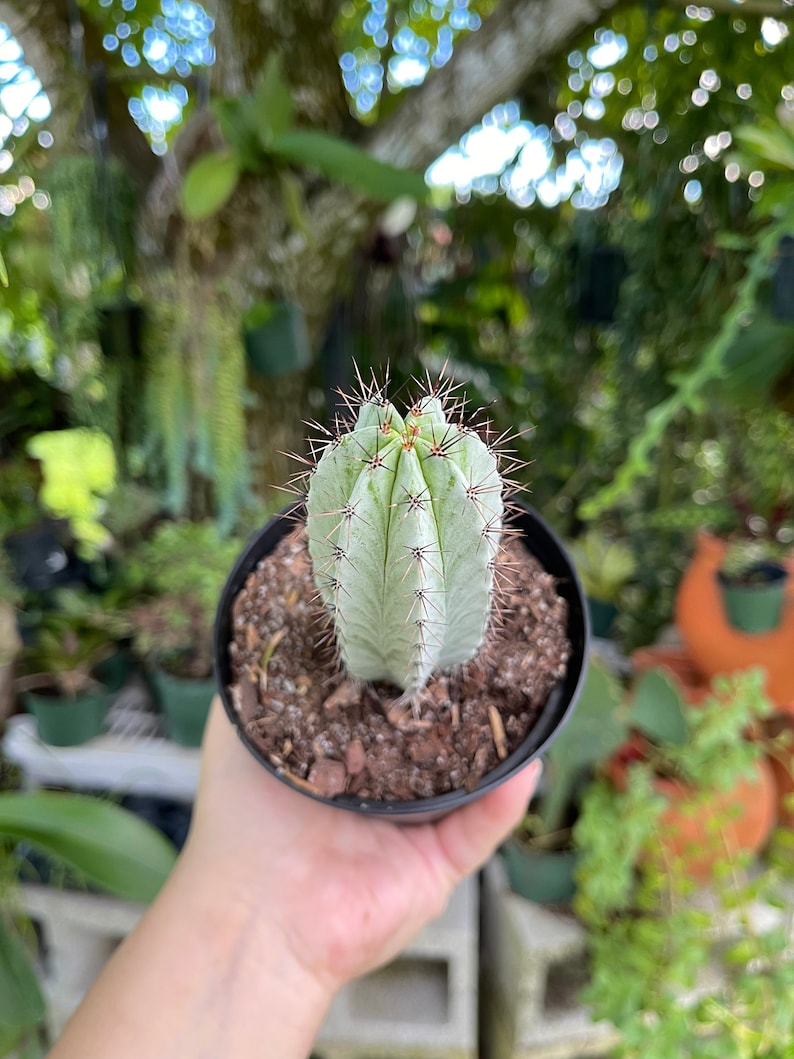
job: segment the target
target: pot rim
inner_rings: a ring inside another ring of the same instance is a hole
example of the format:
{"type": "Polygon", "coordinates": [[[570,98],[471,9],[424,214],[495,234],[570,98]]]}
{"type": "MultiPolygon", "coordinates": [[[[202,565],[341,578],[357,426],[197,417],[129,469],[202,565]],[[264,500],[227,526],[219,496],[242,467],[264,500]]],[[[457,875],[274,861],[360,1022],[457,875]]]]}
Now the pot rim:
{"type": "Polygon", "coordinates": [[[512,499],[509,521],[520,528],[525,541],[530,536],[527,527],[532,527],[531,543],[527,541],[529,550],[557,580],[559,593],[568,603],[567,631],[571,652],[565,675],[551,691],[530,731],[519,746],[483,778],[474,790],[460,789],[412,801],[379,801],[347,795],[327,798],[297,786],[275,768],[244,732],[229,690],[231,672],[228,648],[231,639],[231,614],[234,601],[249,574],[290,530],[305,507],[303,500],[294,502],[275,515],[252,536],[235,563],[222,591],[217,612],[213,639],[215,680],[225,711],[243,744],[269,773],[298,793],[328,806],[400,822],[428,822],[475,800],[500,785],[542,754],[570,718],[583,686],[589,654],[590,628],[585,596],[577,571],[561,540],[530,504],[512,499]]]}

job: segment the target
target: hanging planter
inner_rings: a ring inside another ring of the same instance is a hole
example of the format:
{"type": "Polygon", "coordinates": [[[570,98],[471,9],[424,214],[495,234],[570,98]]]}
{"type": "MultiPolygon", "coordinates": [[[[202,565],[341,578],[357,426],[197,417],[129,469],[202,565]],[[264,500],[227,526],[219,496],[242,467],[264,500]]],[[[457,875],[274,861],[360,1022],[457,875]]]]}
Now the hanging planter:
{"type": "Polygon", "coordinates": [[[252,370],[262,377],[272,378],[304,370],[311,364],[311,352],[305,316],[300,306],[294,303],[285,301],[262,301],[252,306],[245,315],[243,321],[243,337],[247,358],[252,370]]]}
{"type": "Polygon", "coordinates": [[[122,299],[118,304],[107,306],[98,311],[98,337],[103,354],[110,361],[118,361],[130,363],[141,361],[143,353],[142,337],[144,322],[143,309],[138,303],[122,299]]]}
{"type": "Polygon", "coordinates": [[[621,248],[599,243],[592,244],[576,244],[572,250],[573,272],[572,299],[579,322],[586,324],[605,324],[614,322],[622,283],[628,270],[625,254],[621,248]]]}

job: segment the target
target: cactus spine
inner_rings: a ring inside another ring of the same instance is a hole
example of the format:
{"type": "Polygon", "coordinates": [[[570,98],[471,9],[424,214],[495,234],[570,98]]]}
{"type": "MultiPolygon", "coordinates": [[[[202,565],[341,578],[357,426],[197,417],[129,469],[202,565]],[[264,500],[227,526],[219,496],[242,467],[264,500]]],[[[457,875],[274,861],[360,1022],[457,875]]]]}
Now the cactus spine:
{"type": "Polygon", "coordinates": [[[446,669],[471,659],[479,650],[489,622],[493,584],[493,566],[502,528],[503,486],[494,453],[475,432],[450,418],[445,408],[450,389],[434,385],[403,417],[377,387],[363,388],[354,426],[349,432],[335,434],[326,444],[308,481],[307,522],[313,576],[322,600],[333,617],[338,648],[348,673],[357,679],[391,681],[411,696],[421,689],[434,669],[446,669]]]}

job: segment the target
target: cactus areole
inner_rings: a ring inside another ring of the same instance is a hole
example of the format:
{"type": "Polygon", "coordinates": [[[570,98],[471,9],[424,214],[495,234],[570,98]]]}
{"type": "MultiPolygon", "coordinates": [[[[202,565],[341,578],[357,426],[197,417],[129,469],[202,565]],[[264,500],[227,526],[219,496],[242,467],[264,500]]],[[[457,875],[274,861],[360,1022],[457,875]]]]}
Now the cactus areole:
{"type": "Polygon", "coordinates": [[[438,385],[402,415],[380,392],[366,393],[350,432],[334,434],[324,447],[309,478],[307,501],[308,544],[315,584],[333,620],[342,663],[351,676],[364,681],[389,681],[410,696],[421,690],[433,670],[445,670],[475,657],[488,628],[492,602],[494,564],[502,528],[503,490],[496,453],[475,432],[447,411],[438,385]]]}

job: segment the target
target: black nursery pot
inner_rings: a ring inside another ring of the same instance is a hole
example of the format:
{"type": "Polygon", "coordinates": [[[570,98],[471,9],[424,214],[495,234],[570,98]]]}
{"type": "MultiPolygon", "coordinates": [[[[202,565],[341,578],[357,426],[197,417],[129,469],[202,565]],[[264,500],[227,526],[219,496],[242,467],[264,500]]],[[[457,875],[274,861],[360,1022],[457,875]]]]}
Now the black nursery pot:
{"type": "Polygon", "coordinates": [[[232,610],[235,598],[256,566],[294,526],[295,515],[300,513],[303,505],[299,502],[292,505],[270,520],[249,542],[236,562],[222,593],[217,614],[214,636],[214,662],[216,678],[224,707],[242,742],[267,770],[298,793],[334,807],[402,823],[430,821],[473,801],[504,782],[544,753],[572,713],[584,682],[589,646],[589,626],[585,596],[573,564],[559,539],[536,512],[528,505],[518,504],[520,511],[509,523],[521,530],[525,544],[546,570],[557,579],[557,591],[568,603],[567,635],[571,645],[571,655],[564,678],[552,690],[534,725],[521,745],[487,775],[473,792],[463,789],[410,802],[376,801],[343,795],[330,799],[314,795],[292,784],[277,772],[264,755],[248,738],[240,723],[229,689],[232,673],[228,647],[232,639],[232,610]]]}

